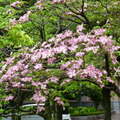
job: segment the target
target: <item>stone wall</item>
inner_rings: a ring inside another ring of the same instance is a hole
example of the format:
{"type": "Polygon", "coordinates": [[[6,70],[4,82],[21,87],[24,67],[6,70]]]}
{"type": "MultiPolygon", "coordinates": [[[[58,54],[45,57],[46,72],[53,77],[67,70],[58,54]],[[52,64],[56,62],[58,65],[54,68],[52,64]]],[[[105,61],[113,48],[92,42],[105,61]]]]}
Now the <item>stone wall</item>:
{"type": "Polygon", "coordinates": [[[103,119],[103,115],[91,115],[89,116],[81,116],[71,117],[71,120],[94,120],[103,119]]]}
{"type": "MultiPolygon", "coordinates": [[[[43,118],[37,115],[28,115],[24,116],[21,116],[21,120],[45,120],[43,118]]],[[[2,118],[2,120],[12,120],[12,118],[10,117],[5,117],[7,118],[2,118]]]]}
{"type": "Polygon", "coordinates": [[[111,102],[112,111],[116,113],[120,113],[120,100],[115,100],[111,102]]]}

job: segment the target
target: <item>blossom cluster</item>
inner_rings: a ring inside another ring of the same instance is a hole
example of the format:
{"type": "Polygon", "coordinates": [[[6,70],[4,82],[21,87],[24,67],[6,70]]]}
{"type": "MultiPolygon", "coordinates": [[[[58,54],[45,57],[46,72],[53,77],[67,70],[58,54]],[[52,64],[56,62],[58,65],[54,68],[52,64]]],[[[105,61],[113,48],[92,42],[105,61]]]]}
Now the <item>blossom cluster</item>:
{"type": "Polygon", "coordinates": [[[41,8],[42,6],[43,8],[44,4],[42,0],[38,0],[34,5],[38,8],[39,11],[41,8]]]}
{"type": "Polygon", "coordinates": [[[59,97],[55,97],[54,101],[56,101],[56,102],[64,107],[64,103],[59,97]]]}
{"type": "Polygon", "coordinates": [[[58,3],[62,3],[63,4],[68,0],[53,0],[52,2],[53,4],[58,3]]]}
{"type": "Polygon", "coordinates": [[[25,22],[29,20],[29,16],[31,12],[32,11],[27,11],[27,13],[20,17],[18,21],[19,21],[19,23],[25,22]]]}
{"type": "Polygon", "coordinates": [[[13,3],[9,5],[12,7],[17,7],[15,6],[21,4],[21,2],[19,1],[15,1],[17,2],[13,2],[13,3]]]}

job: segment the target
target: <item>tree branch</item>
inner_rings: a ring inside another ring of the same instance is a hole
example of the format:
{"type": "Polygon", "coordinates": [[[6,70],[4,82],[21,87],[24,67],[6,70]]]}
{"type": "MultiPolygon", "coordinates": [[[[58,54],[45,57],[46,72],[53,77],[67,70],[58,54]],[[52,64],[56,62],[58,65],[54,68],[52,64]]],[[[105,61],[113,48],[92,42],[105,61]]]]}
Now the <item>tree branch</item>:
{"type": "Polygon", "coordinates": [[[106,9],[107,13],[111,13],[110,12],[107,7],[107,6],[104,5],[101,1],[102,0],[98,0],[102,6],[106,9]]]}

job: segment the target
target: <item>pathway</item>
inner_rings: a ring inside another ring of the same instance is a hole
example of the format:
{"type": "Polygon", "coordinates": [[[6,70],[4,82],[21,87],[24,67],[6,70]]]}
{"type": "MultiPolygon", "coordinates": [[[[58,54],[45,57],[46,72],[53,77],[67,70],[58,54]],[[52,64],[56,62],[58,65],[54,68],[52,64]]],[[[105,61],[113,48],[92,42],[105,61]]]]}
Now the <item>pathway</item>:
{"type": "MultiPolygon", "coordinates": [[[[42,120],[44,119],[40,117],[35,115],[29,115],[29,117],[27,116],[23,116],[21,120],[42,120]]],[[[120,113],[113,113],[112,116],[112,120],[120,120],[120,113]]],[[[1,119],[4,120],[11,120],[11,118],[3,118],[5,119],[1,119]]],[[[100,119],[98,120],[102,120],[104,119],[100,119]]]]}
{"type": "Polygon", "coordinates": [[[112,120],[120,120],[120,113],[113,113],[112,116],[112,120]]]}

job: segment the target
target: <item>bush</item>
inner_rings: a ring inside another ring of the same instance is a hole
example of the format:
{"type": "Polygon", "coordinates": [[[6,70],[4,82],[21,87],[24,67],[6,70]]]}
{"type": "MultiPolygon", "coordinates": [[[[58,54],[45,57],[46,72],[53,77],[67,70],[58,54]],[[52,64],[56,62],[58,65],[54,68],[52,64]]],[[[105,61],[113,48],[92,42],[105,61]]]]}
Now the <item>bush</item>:
{"type": "Polygon", "coordinates": [[[92,107],[82,107],[81,106],[74,108],[70,107],[69,110],[70,115],[73,116],[82,116],[95,115],[103,114],[103,111],[97,111],[96,108],[92,107]]]}

